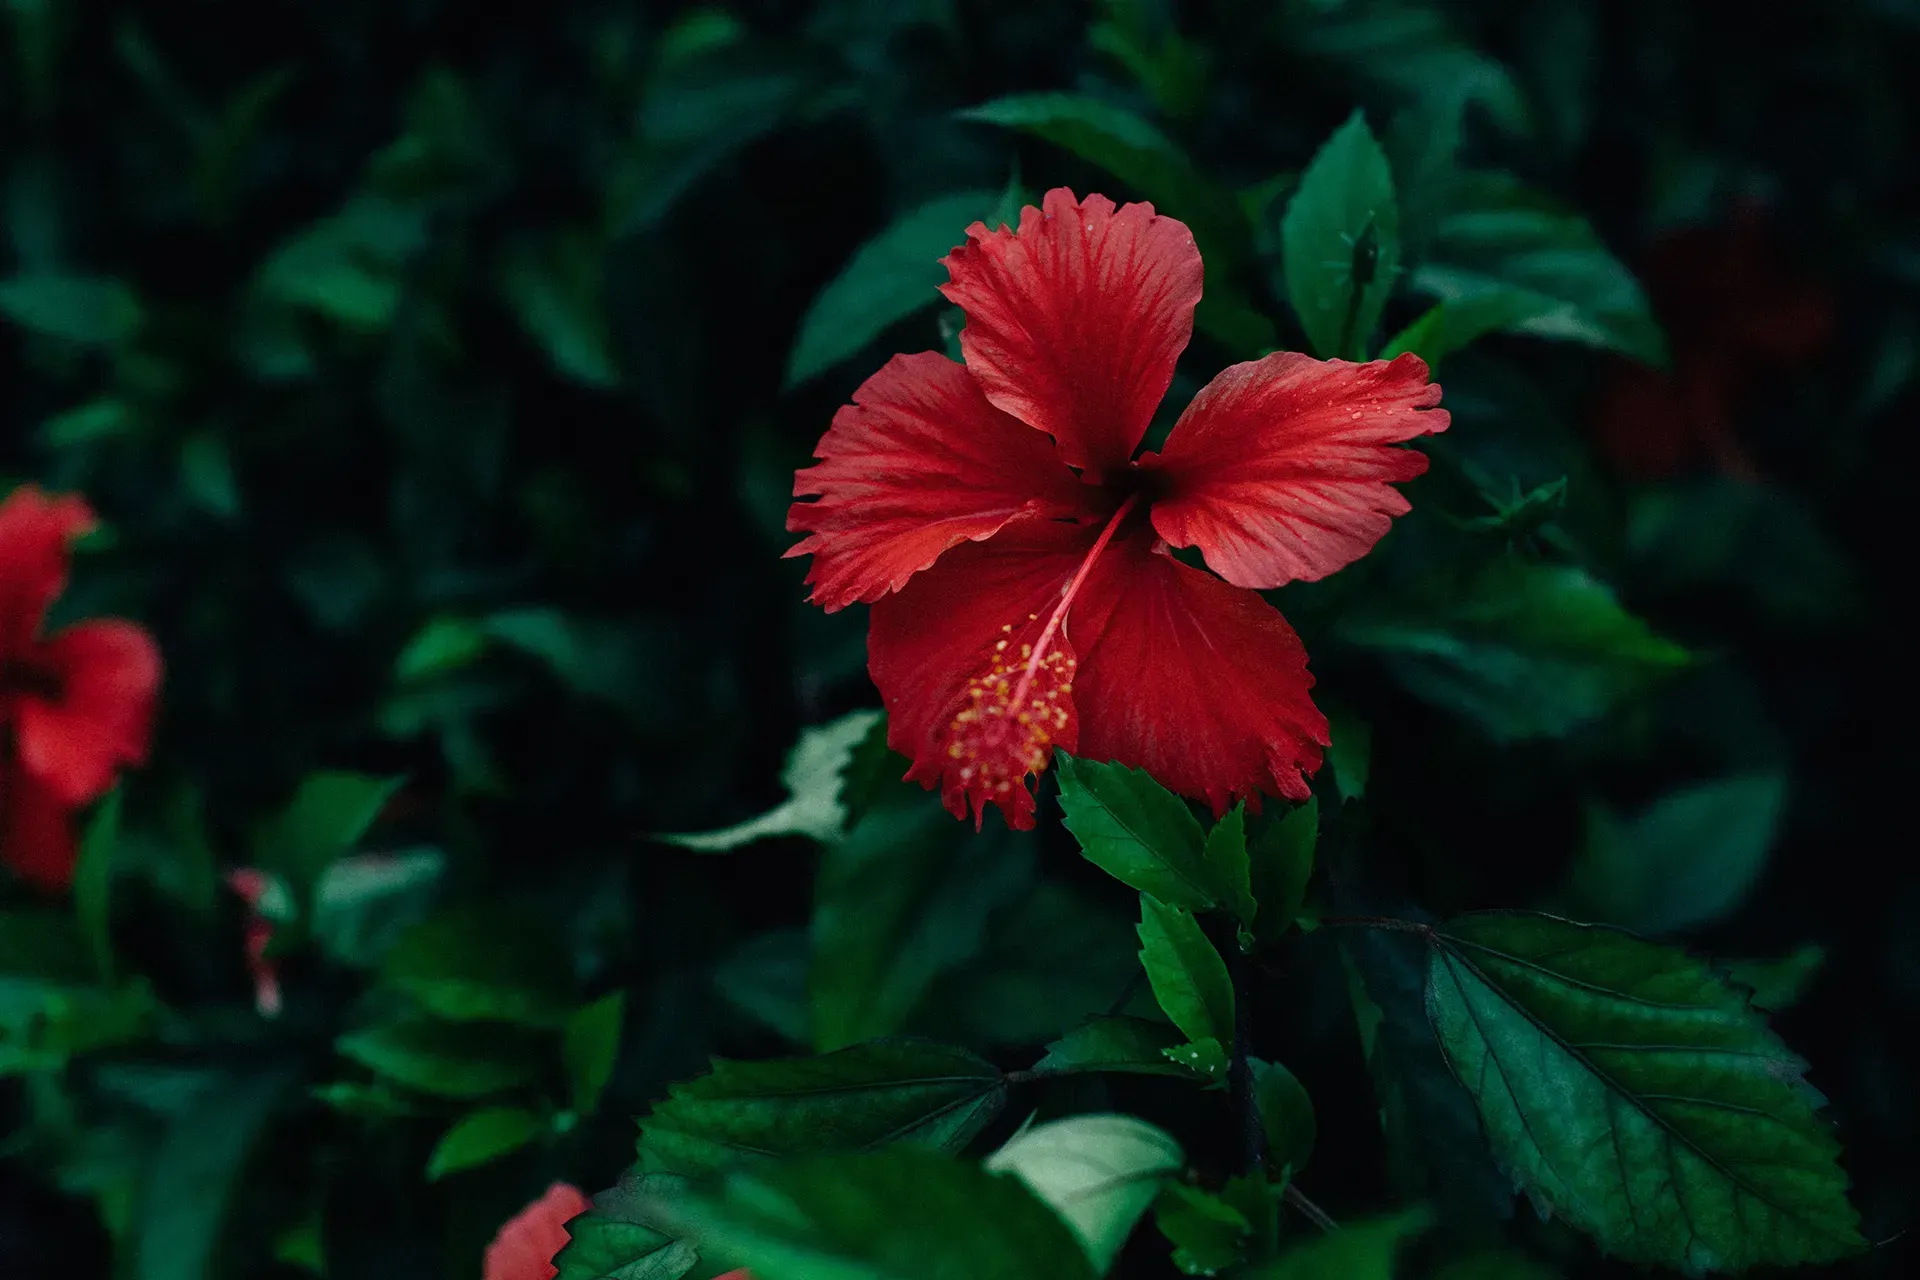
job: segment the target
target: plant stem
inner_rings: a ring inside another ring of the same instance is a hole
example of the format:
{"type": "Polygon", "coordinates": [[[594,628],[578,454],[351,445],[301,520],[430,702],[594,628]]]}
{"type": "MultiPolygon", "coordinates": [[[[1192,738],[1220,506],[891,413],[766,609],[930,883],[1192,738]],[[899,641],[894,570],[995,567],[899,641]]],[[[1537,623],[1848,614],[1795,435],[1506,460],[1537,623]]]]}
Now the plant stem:
{"type": "Polygon", "coordinates": [[[1335,1220],[1297,1188],[1290,1181],[1283,1194],[1285,1202],[1325,1232],[1338,1231],[1338,1225],[1335,1220]]]}
{"type": "Polygon", "coordinates": [[[1358,916],[1323,916],[1317,921],[1322,927],[1359,927],[1390,931],[1411,933],[1430,938],[1436,932],[1432,926],[1417,922],[1388,917],[1358,916]]]}
{"type": "Polygon", "coordinates": [[[1234,1033],[1228,1072],[1229,1091],[1241,1131],[1242,1152],[1245,1173],[1261,1176],[1266,1166],[1266,1142],[1248,1052],[1250,1033],[1250,1001],[1248,997],[1247,962],[1239,947],[1230,939],[1226,948],[1234,998],[1234,1033]]]}

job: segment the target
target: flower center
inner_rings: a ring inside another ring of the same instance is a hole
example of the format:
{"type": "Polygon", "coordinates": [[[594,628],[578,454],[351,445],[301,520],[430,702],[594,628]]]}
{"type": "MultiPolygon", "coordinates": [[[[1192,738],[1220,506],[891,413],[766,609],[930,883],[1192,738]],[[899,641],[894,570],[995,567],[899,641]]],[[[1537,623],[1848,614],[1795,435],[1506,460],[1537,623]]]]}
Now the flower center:
{"type": "Polygon", "coordinates": [[[1093,566],[1136,503],[1138,495],[1130,495],[1113,513],[1043,624],[1035,612],[1020,623],[1003,624],[986,670],[967,685],[962,706],[951,724],[947,756],[955,763],[948,777],[949,794],[964,792],[973,799],[977,816],[988,801],[1000,802],[1012,825],[1031,826],[1032,797],[1021,780],[1044,770],[1052,748],[1073,722],[1073,709],[1068,699],[1078,662],[1065,631],[1066,617],[1093,566]]]}

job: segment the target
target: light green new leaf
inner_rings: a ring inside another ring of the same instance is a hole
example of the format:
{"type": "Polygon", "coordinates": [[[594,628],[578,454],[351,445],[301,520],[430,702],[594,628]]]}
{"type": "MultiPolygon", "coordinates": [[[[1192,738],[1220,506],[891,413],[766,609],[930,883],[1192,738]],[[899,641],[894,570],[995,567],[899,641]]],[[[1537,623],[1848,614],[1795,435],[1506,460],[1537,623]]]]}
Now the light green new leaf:
{"type": "Polygon", "coordinates": [[[1318,801],[1313,797],[1277,821],[1269,822],[1250,846],[1250,863],[1253,892],[1259,905],[1254,924],[1255,937],[1269,942],[1283,935],[1300,914],[1314,867],[1318,832],[1318,801]]]}
{"type": "Polygon", "coordinates": [[[428,1181],[435,1181],[451,1173],[488,1163],[531,1142],[545,1130],[546,1124],[538,1114],[519,1107],[488,1107],[468,1113],[447,1130],[430,1155],[426,1170],[428,1181]]]}
{"type": "Polygon", "coordinates": [[[924,1041],[875,1041],[817,1057],[744,1062],[715,1059],[711,1073],[675,1086],[641,1123],[641,1165],[648,1171],[701,1174],[747,1159],[865,1150],[897,1142],[958,1150],[983,1128],[1005,1103],[1006,1083],[999,1070],[966,1050],[924,1041]]]}
{"type": "Polygon", "coordinates": [[[521,1032],[509,1027],[472,1023],[444,1023],[418,1018],[379,1024],[342,1035],[336,1042],[337,1052],[393,1082],[427,1095],[459,1099],[474,1099],[501,1092],[532,1081],[539,1072],[541,1060],[538,1047],[521,1032]]]}
{"type": "Polygon", "coordinates": [[[0,316],[27,330],[83,345],[108,346],[130,339],[140,325],[144,314],[139,298],[128,284],[118,279],[50,273],[36,273],[0,280],[0,316]]]}
{"type": "Polygon", "coordinates": [[[1035,1073],[1054,1074],[1097,1072],[1162,1075],[1190,1078],[1193,1073],[1166,1056],[1182,1042],[1176,1029],[1166,1024],[1125,1016],[1100,1016],[1092,1019],[1047,1046],[1045,1056],[1034,1066],[1035,1073]]]}
{"type": "Polygon", "coordinates": [[[1438,297],[1446,307],[1444,350],[1457,349],[1480,334],[1497,330],[1576,342],[1621,353],[1653,365],[1666,363],[1665,339],[1635,278],[1606,248],[1585,219],[1503,173],[1465,175],[1454,188],[1451,210],[1440,222],[1428,255],[1411,277],[1412,289],[1438,297]]]}
{"type": "Polygon", "coordinates": [[[615,991],[571,1014],[565,1026],[562,1042],[562,1059],[569,1079],[571,1105],[576,1113],[585,1116],[593,1113],[613,1073],[619,1051],[625,1007],[625,991],[615,991]]]}
{"type": "Polygon", "coordinates": [[[1660,935],[1689,930],[1721,920],[1740,905],[1765,867],[1785,803],[1785,777],[1777,772],[1726,778],[1673,791],[1628,820],[1596,807],[1589,815],[1586,846],[1570,873],[1569,893],[1583,914],[1645,934],[1660,935]]]}
{"type": "Polygon", "coordinates": [[[568,1243],[552,1261],[557,1270],[556,1280],[679,1280],[697,1264],[700,1254],[690,1242],[679,1238],[662,1223],[660,1209],[686,1197],[687,1181],[671,1175],[638,1175],[628,1172],[615,1187],[594,1197],[590,1211],[567,1222],[568,1243]]]}
{"type": "Polygon", "coordinates": [[[1054,764],[1060,779],[1060,797],[1066,825],[1089,860],[1125,884],[1173,905],[1195,910],[1211,908],[1226,900],[1226,892],[1205,853],[1206,835],[1186,803],[1141,771],[1121,765],[1082,760],[1056,751],[1054,764]]]}
{"type": "Polygon", "coordinates": [[[796,386],[856,354],[893,325],[941,301],[936,288],[947,279],[939,260],[964,240],[968,226],[985,218],[994,208],[999,195],[990,191],[970,191],[934,198],[901,216],[877,235],[861,245],[843,269],[815,298],[802,321],[787,366],[786,385],[796,386]]]}
{"type": "Polygon", "coordinates": [[[788,757],[781,777],[790,797],[774,809],[731,827],[703,833],[662,834],[655,837],[663,842],[703,852],[726,852],[761,839],[797,834],[825,842],[840,837],[848,815],[842,799],[843,776],[857,748],[883,714],[877,710],[861,710],[805,731],[788,757]]]}
{"type": "Polygon", "coordinates": [[[1337,628],[1342,639],[1383,655],[1392,673],[1416,695],[1472,719],[1495,741],[1561,736],[1604,714],[1616,703],[1691,660],[1686,650],[1654,634],[1643,621],[1623,609],[1609,589],[1577,567],[1504,556],[1463,580],[1450,576],[1431,581],[1416,596],[1357,615],[1337,628]]]}
{"type": "Polygon", "coordinates": [[[1399,218],[1389,161],[1358,110],[1322,146],[1304,172],[1282,223],[1283,261],[1288,296],[1315,353],[1325,358],[1362,359],[1371,348],[1370,337],[1393,290],[1399,268],[1399,218]]]}
{"type": "Polygon", "coordinates": [[[712,1255],[745,1265],[756,1280],[1094,1280],[1095,1273],[1071,1229],[1018,1179],[931,1151],[897,1148],[881,1152],[798,1159],[739,1170],[714,1189],[669,1210],[712,1255]]]}
{"type": "Polygon", "coordinates": [[[1166,1179],[1181,1170],[1184,1157],[1179,1144],[1161,1129],[1127,1115],[1085,1113],[1022,1130],[984,1161],[986,1169],[1014,1174],[1058,1214],[1077,1235],[1097,1273],[1105,1275],[1136,1224],[1153,1203],[1166,1179]]]}
{"type": "Polygon", "coordinates": [[[1395,1254],[1407,1240],[1425,1230],[1431,1219],[1426,1210],[1415,1210],[1395,1216],[1346,1225],[1335,1231],[1313,1238],[1287,1251],[1276,1262],[1253,1273],[1247,1280],[1390,1280],[1395,1274],[1395,1254]]]}
{"type": "Polygon", "coordinates": [[[1222,1047],[1233,1043],[1235,1007],[1233,986],[1225,963],[1190,911],[1165,904],[1144,892],[1141,896],[1142,917],[1138,930],[1142,946],[1141,959],[1156,999],[1171,1021],[1193,1042],[1200,1045],[1209,1040],[1222,1047]]]}
{"type": "Polygon", "coordinates": [[[1738,989],[1686,953],[1607,928],[1525,913],[1488,913],[1452,919],[1433,934],[1427,996],[1431,1023],[1452,1068],[1472,1093],[1495,1157],[1528,1194],[1625,1260],[1700,1271],[1829,1263],[1865,1248],[1837,1160],[1838,1142],[1817,1110],[1825,1101],[1801,1077],[1805,1064],[1782,1045],[1738,989]]]}

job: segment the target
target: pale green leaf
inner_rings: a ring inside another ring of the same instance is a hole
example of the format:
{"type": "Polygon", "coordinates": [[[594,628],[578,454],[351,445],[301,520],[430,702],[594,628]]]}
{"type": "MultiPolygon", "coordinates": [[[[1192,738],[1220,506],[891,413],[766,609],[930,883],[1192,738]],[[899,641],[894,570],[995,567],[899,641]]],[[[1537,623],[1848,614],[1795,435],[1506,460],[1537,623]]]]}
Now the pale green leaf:
{"type": "Polygon", "coordinates": [[[1024,1129],[983,1162],[988,1170],[1012,1173],[1057,1212],[1080,1240],[1097,1273],[1105,1274],[1137,1223],[1157,1197],[1164,1181],[1182,1168],[1183,1154],[1179,1144],[1162,1130],[1128,1115],[1082,1114],[1024,1129]]]}
{"type": "Polygon", "coordinates": [[[790,754],[781,778],[790,796],[774,809],[734,826],[710,832],[656,835],[661,841],[702,852],[725,852],[762,839],[799,834],[824,842],[840,837],[848,815],[842,799],[843,777],[857,748],[883,714],[876,710],[862,710],[805,731],[790,754]]]}

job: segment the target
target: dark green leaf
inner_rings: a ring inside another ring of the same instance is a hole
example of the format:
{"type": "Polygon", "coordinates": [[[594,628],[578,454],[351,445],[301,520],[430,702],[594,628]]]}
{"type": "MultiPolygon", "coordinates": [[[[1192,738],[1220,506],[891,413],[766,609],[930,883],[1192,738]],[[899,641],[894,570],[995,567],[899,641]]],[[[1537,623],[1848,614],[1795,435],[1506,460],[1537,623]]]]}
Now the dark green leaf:
{"type": "Polygon", "coordinates": [[[262,829],[256,841],[256,863],[284,875],[303,891],[310,887],[330,862],[355,847],[405,779],[341,772],[322,772],[307,776],[286,808],[262,829]]]}
{"type": "Polygon", "coordinates": [[[781,777],[790,797],[774,809],[734,826],[711,832],[656,835],[663,842],[703,852],[725,852],[758,840],[785,835],[804,835],[824,842],[839,838],[848,817],[842,798],[845,773],[857,749],[882,716],[876,709],[851,712],[829,723],[806,730],[789,755],[781,777]]]}
{"type": "Polygon", "coordinates": [[[929,1151],[895,1149],[883,1152],[802,1159],[735,1172],[716,1192],[694,1199],[681,1213],[704,1249],[747,1266],[757,1280],[1092,1280],[1095,1274],[1072,1231],[1017,1179],[929,1151]]]}
{"type": "Polygon", "coordinates": [[[1585,220],[1505,174],[1476,174],[1462,181],[1454,195],[1452,211],[1441,220],[1428,258],[1411,275],[1413,289],[1439,297],[1447,307],[1443,350],[1459,348],[1483,332],[1502,331],[1577,342],[1617,351],[1653,365],[1666,361],[1665,339],[1635,278],[1605,247],[1585,220]]]}
{"type": "Polygon", "coordinates": [[[533,1044],[521,1033],[505,1027],[412,1019],[380,1024],[345,1034],[336,1041],[337,1052],[395,1083],[425,1094],[456,1099],[478,1098],[528,1083],[539,1073],[539,1058],[533,1044]]]}
{"type": "Polygon", "coordinates": [[[897,322],[931,307],[941,299],[936,287],[947,279],[939,261],[965,238],[967,226],[982,219],[995,207],[996,192],[970,191],[936,198],[906,213],[860,247],[837,276],[816,296],[801,324],[787,365],[786,385],[794,386],[853,356],[897,322]]]}
{"type": "Polygon", "coordinates": [[[1324,144],[1303,173],[1283,223],[1283,259],[1288,297],[1315,353],[1326,358],[1360,359],[1371,349],[1370,337],[1394,287],[1399,266],[1399,220],[1392,175],[1385,155],[1358,111],[1324,144]]]}
{"type": "Polygon", "coordinates": [[[488,1163],[531,1142],[546,1129],[546,1124],[537,1113],[519,1107],[490,1107],[468,1113],[447,1130],[431,1153],[426,1169],[426,1177],[432,1182],[451,1173],[488,1163]]]}
{"type": "Polygon", "coordinates": [[[111,897],[120,837],[121,791],[116,787],[100,802],[80,839],[72,886],[75,913],[102,980],[112,981],[114,963],[111,930],[111,897]]]}
{"type": "Polygon", "coordinates": [[[562,1042],[562,1059],[568,1075],[572,1109],[580,1115],[592,1115],[612,1075],[619,1050],[625,1007],[625,991],[616,991],[574,1012],[567,1021],[562,1042]]]}
{"type": "Polygon", "coordinates": [[[951,818],[938,806],[917,797],[913,803],[875,809],[825,852],[816,881],[809,988],[814,1047],[829,1050],[904,1030],[934,982],[981,952],[992,912],[1015,899],[1029,883],[1031,873],[1028,847],[1011,839],[960,847],[951,818]]]}
{"type": "Polygon", "coordinates": [[[395,677],[402,681],[422,680],[464,668],[478,659],[487,649],[486,632],[471,619],[458,616],[441,616],[429,619],[407,644],[395,661],[395,677]]]}
{"type": "Polygon", "coordinates": [[[252,1148],[256,1144],[289,1080],[282,1072],[227,1078],[201,1090],[196,1099],[170,1119],[143,1178],[143,1192],[130,1243],[134,1280],[202,1280],[213,1273],[230,1199],[252,1148]]]}
{"type": "Polygon", "coordinates": [[[1646,688],[1655,678],[1689,662],[1687,651],[1655,635],[1641,620],[1623,610],[1610,590],[1579,569],[1507,556],[1497,560],[1466,581],[1435,581],[1418,599],[1360,615],[1339,627],[1343,639],[1384,655],[1392,672],[1417,695],[1470,718],[1497,741],[1562,735],[1603,714],[1620,699],[1646,688]]]}
{"type": "Polygon", "coordinates": [[[1560,1280],[1560,1273],[1513,1250],[1498,1250],[1478,1253],[1451,1261],[1434,1274],[1434,1280],[1560,1280]]]}
{"type": "Polygon", "coordinates": [[[1671,793],[1628,820],[1597,807],[1589,813],[1586,847],[1570,873],[1569,894],[1582,911],[1599,920],[1654,935],[1685,931],[1718,921],[1738,907],[1764,869],[1785,803],[1785,778],[1777,772],[1728,778],[1692,786],[1671,793]]]}
{"type": "Polygon", "coordinates": [[[1256,905],[1250,882],[1250,857],[1245,827],[1245,805],[1237,804],[1208,831],[1204,848],[1204,859],[1211,870],[1214,881],[1221,889],[1221,902],[1243,925],[1252,926],[1256,905]]]}
{"type": "Polygon", "coordinates": [[[1285,39],[1301,52],[1332,63],[1346,72],[1418,100],[1415,110],[1458,113],[1463,102],[1479,103],[1502,129],[1516,134],[1531,131],[1531,113],[1526,99],[1506,65],[1469,43],[1455,27],[1444,6],[1400,0],[1385,0],[1364,5],[1330,4],[1290,7],[1285,39]]]}
{"type": "Polygon", "coordinates": [[[776,930],[752,936],[716,968],[713,981],[717,989],[729,1002],[797,1046],[812,1045],[808,984],[809,940],[805,929],[776,930]]]}
{"type": "Polygon", "coordinates": [[[1173,905],[1200,911],[1220,904],[1224,892],[1205,856],[1205,833],[1185,802],[1138,769],[1076,758],[1056,752],[1055,759],[1066,826],[1076,837],[1086,858],[1123,883],[1173,905]]]}
{"type": "Polygon", "coordinates": [[[316,942],[330,957],[344,964],[362,967],[376,965],[405,933],[425,916],[445,870],[446,856],[437,849],[416,849],[388,854],[362,854],[339,858],[326,867],[314,888],[310,928],[316,942]]]}
{"type": "Polygon", "coordinates": [[[0,912],[0,1026],[19,1026],[41,1013],[48,999],[61,993],[85,990],[97,983],[97,968],[84,936],[73,919],[62,911],[41,908],[0,912]]]}
{"type": "Polygon", "coordinates": [[[1033,1067],[1036,1072],[1048,1074],[1091,1072],[1112,1072],[1189,1077],[1194,1073],[1169,1059],[1166,1053],[1181,1044],[1177,1029],[1167,1024],[1122,1016],[1097,1016],[1046,1047],[1045,1056],[1033,1067]]]}
{"type": "Polygon", "coordinates": [[[382,978],[439,1018],[458,1021],[504,1021],[542,1027],[558,1027],[566,1021],[572,1000],[572,980],[563,946],[526,914],[496,906],[462,906],[442,911],[409,929],[390,950],[382,966],[382,978]]]}
{"type": "Polygon", "coordinates": [[[1810,943],[1797,948],[1786,956],[1772,960],[1722,961],[1720,968],[1731,980],[1752,990],[1751,1003],[1757,1008],[1772,1011],[1784,1010],[1799,1002],[1827,959],[1826,950],[1819,945],[1810,943]]]}
{"type": "Polygon", "coordinates": [[[615,388],[621,379],[611,348],[601,282],[605,273],[606,248],[591,235],[565,232],[544,248],[521,246],[508,256],[500,271],[500,288],[524,328],[544,348],[555,369],[567,377],[592,388],[615,388]]]}
{"type": "Polygon", "coordinates": [[[1109,1114],[1076,1115],[1023,1130],[983,1162],[988,1170],[1013,1174],[1061,1217],[1080,1240],[1097,1274],[1105,1274],[1141,1217],[1153,1203],[1166,1179],[1180,1170],[1184,1157],[1179,1144],[1158,1128],[1130,1116],[1109,1114]]]}
{"type": "Polygon", "coordinates": [[[1148,894],[1141,894],[1142,918],[1139,927],[1142,962],[1157,1001],[1170,1019],[1195,1045],[1210,1042],[1221,1048],[1232,1043],[1234,1032],[1234,989],[1225,963],[1190,911],[1162,903],[1148,894]]]}
{"type": "Polygon", "coordinates": [[[0,315],[24,329],[80,344],[104,346],[125,342],[139,328],[144,313],[139,298],[128,284],[118,279],[45,273],[37,273],[0,280],[0,315]]]}
{"type": "Polygon", "coordinates": [[[817,1057],[744,1062],[715,1059],[710,1074],[679,1085],[641,1121],[641,1162],[650,1171],[704,1173],[742,1159],[870,1149],[898,1141],[957,1150],[979,1132],[1005,1103],[1005,1080],[995,1067],[965,1050],[923,1041],[876,1041],[817,1057]]]}
{"type": "Polygon", "coordinates": [[[1315,1145],[1317,1126],[1313,1104],[1303,1085],[1284,1065],[1250,1058],[1254,1083],[1254,1091],[1267,1144],[1269,1162],[1276,1168],[1283,1167],[1296,1175],[1305,1168],[1315,1145]]]}
{"type": "Polygon", "coordinates": [[[1244,1260],[1253,1228],[1243,1212],[1216,1194],[1175,1182],[1166,1185],[1155,1207],[1156,1226],[1174,1247],[1173,1262],[1182,1272],[1192,1275],[1213,1275],[1244,1260]]]}
{"type": "Polygon", "coordinates": [[[1314,868],[1318,831],[1318,798],[1311,798],[1278,820],[1267,822],[1250,846],[1250,863],[1254,897],[1259,904],[1254,933],[1262,941],[1272,941],[1290,929],[1303,908],[1306,890],[1314,868]]]}
{"type": "Polygon", "coordinates": [[[656,1206],[684,1198],[687,1182],[671,1175],[637,1175],[629,1173],[613,1188],[594,1197],[591,1210],[567,1223],[569,1242],[553,1260],[557,1273],[555,1280],[678,1280],[695,1266],[700,1257],[693,1245],[660,1226],[656,1206]]]}
{"type": "Polygon", "coordinates": [[[1865,1248],[1837,1161],[1838,1143],[1817,1110],[1824,1100],[1802,1080],[1804,1064],[1776,1039],[1740,992],[1686,953],[1609,929],[1530,914],[1491,913],[1454,919],[1434,933],[1428,990],[1429,1015],[1444,1052],[1474,1096],[1496,1157],[1528,1194],[1626,1260],[1699,1270],[1832,1262],[1865,1248]]]}
{"type": "Polygon", "coordinates": [[[1370,774],[1372,747],[1372,729],[1369,723],[1350,708],[1332,699],[1324,699],[1323,703],[1329,720],[1332,741],[1326,752],[1327,763],[1332,770],[1336,790],[1342,801],[1364,797],[1370,774]]]}
{"type": "Polygon", "coordinates": [[[1431,1219],[1425,1210],[1414,1210],[1394,1217],[1350,1224],[1302,1243],[1285,1252],[1278,1261],[1251,1274],[1247,1280],[1389,1280],[1396,1274],[1395,1255],[1405,1242],[1425,1230],[1431,1219]]]}

